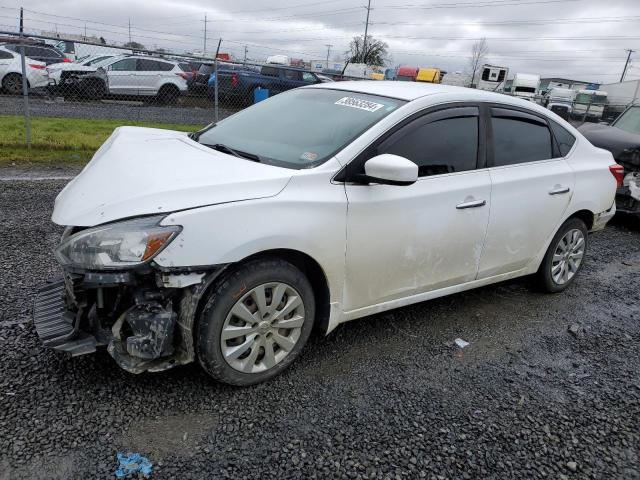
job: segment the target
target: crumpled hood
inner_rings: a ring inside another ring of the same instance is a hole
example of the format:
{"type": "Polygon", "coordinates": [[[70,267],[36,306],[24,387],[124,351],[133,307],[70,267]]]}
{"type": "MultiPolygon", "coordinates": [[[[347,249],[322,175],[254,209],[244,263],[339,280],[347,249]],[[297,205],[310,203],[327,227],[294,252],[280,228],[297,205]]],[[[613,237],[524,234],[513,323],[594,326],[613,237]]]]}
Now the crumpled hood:
{"type": "Polygon", "coordinates": [[[46,70],[51,72],[67,70],[83,72],[93,72],[97,71],[97,68],[92,66],[86,66],[71,62],[61,62],[59,63],[51,64],[45,68],[46,70]]]}
{"type": "Polygon", "coordinates": [[[581,126],[578,129],[594,146],[605,149],[611,152],[615,159],[617,160],[622,152],[630,148],[640,148],[640,135],[627,132],[619,128],[601,124],[586,123],[581,126]]]}
{"type": "Polygon", "coordinates": [[[136,127],[119,127],[97,152],[82,172],[65,187],[56,199],[52,219],[56,224],[68,226],[92,226],[116,220],[142,215],[163,213],[216,204],[274,196],[283,190],[292,175],[292,170],[262,164],[228,155],[198,144],[182,132],[136,127]]]}

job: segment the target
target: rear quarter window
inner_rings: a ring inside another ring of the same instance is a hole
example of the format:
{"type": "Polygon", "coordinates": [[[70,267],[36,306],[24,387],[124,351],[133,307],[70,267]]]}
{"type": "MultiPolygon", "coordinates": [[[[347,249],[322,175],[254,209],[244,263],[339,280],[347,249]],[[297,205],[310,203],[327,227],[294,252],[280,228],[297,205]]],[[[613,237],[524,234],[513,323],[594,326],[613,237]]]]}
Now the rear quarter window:
{"type": "Polygon", "coordinates": [[[576,140],[574,136],[564,128],[555,122],[550,120],[549,122],[554,136],[556,140],[561,156],[566,156],[572,148],[576,140]]]}

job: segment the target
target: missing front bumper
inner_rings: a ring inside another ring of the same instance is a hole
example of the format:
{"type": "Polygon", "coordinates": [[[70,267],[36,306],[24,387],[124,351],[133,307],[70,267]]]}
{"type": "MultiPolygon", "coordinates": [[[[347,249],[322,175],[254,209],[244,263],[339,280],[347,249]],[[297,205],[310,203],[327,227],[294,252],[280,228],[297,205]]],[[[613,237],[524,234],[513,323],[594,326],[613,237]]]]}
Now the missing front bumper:
{"type": "Polygon", "coordinates": [[[95,352],[97,348],[104,345],[120,367],[132,373],[164,370],[193,361],[195,357],[192,331],[198,304],[202,296],[221,271],[216,269],[194,277],[193,273],[173,275],[161,274],[151,271],[140,274],[134,273],[112,273],[106,274],[82,273],[66,274],[64,279],[57,279],[49,282],[38,291],[34,305],[34,322],[38,335],[44,346],[76,356],[95,352]]]}

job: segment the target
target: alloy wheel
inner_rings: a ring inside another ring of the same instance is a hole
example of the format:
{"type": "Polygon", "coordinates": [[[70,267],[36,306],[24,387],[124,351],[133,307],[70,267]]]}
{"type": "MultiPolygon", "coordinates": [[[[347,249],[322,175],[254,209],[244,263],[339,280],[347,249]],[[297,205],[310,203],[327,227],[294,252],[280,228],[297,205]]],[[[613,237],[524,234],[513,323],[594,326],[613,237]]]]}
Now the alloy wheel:
{"type": "Polygon", "coordinates": [[[559,285],[564,285],[572,279],[578,271],[584,257],[586,241],[582,231],[578,229],[570,230],[561,238],[556,247],[551,264],[551,274],[555,283],[559,285]]]}
{"type": "Polygon", "coordinates": [[[222,353],[225,360],[233,369],[245,373],[257,373],[266,371],[281,362],[292,350],[300,337],[305,318],[305,308],[300,294],[287,283],[273,282],[257,286],[241,297],[230,310],[223,325],[220,338],[222,353]]]}

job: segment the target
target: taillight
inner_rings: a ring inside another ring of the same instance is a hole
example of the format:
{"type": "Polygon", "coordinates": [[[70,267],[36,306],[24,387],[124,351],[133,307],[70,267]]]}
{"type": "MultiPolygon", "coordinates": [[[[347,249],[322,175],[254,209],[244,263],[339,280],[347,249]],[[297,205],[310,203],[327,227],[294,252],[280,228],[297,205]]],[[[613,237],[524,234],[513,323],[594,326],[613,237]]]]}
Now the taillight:
{"type": "Polygon", "coordinates": [[[185,80],[189,80],[190,76],[190,74],[185,72],[176,72],[176,74],[185,80]]]}
{"type": "Polygon", "coordinates": [[[231,82],[233,87],[236,87],[238,83],[238,75],[235,73],[233,73],[231,77],[231,82]]]}
{"type": "Polygon", "coordinates": [[[623,166],[618,164],[614,164],[609,167],[610,171],[616,180],[618,188],[622,187],[625,174],[623,166]]]}
{"type": "Polygon", "coordinates": [[[46,65],[33,64],[29,64],[29,67],[36,69],[45,69],[46,67],[46,65]]]}
{"type": "Polygon", "coordinates": [[[72,59],[64,57],[66,58],[63,59],[63,63],[72,63],[73,61],[72,59]]]}

